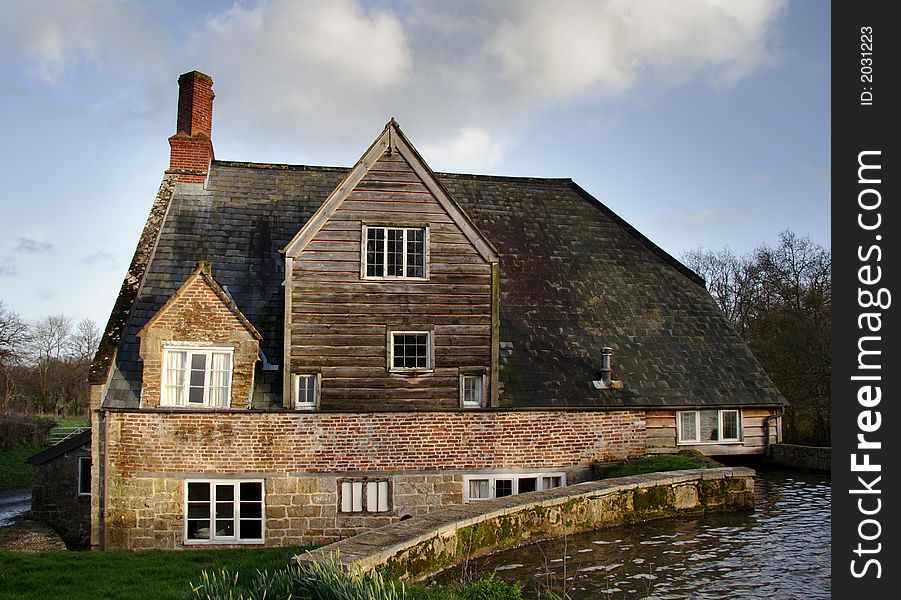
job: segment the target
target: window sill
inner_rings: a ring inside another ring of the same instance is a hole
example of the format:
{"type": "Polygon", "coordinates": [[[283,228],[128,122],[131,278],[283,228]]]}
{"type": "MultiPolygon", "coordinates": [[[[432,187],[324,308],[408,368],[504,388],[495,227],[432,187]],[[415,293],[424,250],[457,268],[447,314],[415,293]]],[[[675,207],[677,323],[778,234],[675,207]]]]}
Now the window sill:
{"type": "Polygon", "coordinates": [[[232,546],[261,545],[265,544],[265,540],[188,540],[184,540],[183,544],[187,546],[232,546]]]}
{"type": "Polygon", "coordinates": [[[429,281],[429,277],[411,277],[393,276],[395,277],[388,276],[384,277],[368,276],[364,276],[360,278],[363,281],[382,282],[387,281],[391,282],[398,281],[416,281],[425,282],[429,281]]]}
{"type": "Polygon", "coordinates": [[[434,373],[434,369],[396,369],[392,368],[394,369],[389,369],[389,373],[396,375],[418,375],[429,374],[434,373]]]}
{"type": "Polygon", "coordinates": [[[677,444],[679,446],[686,446],[709,445],[739,445],[743,444],[743,440],[727,440],[723,441],[697,441],[678,441],[677,444]]]}

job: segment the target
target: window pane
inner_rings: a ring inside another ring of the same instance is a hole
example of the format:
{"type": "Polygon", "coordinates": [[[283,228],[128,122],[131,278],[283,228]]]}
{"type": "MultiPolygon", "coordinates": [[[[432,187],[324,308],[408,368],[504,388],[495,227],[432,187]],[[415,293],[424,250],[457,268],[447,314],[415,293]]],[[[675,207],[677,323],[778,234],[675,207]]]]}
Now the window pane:
{"type": "Polygon", "coordinates": [[[79,460],[79,494],[90,494],[91,490],[91,458],[81,457],[79,460]]]}
{"type": "Polygon", "coordinates": [[[387,229],[387,261],[386,276],[403,276],[403,266],[404,250],[403,242],[404,230],[398,229],[387,229]]]}
{"type": "Polygon", "coordinates": [[[363,508],[363,482],[352,482],[352,512],[362,512],[363,508]]]}
{"type": "Polygon", "coordinates": [[[209,520],[189,520],[187,526],[187,539],[192,540],[205,540],[209,539],[210,524],[209,520]]]}
{"type": "Polygon", "coordinates": [[[349,482],[343,482],[341,489],[341,512],[352,512],[352,484],[349,482]]]}
{"type": "Polygon", "coordinates": [[[366,510],[369,512],[378,512],[378,487],[377,482],[371,481],[366,483],[366,510]]]}
{"type": "Polygon", "coordinates": [[[216,352],[212,353],[210,369],[209,394],[209,405],[217,407],[225,407],[229,405],[229,400],[231,369],[231,354],[216,352]]]}
{"type": "Polygon", "coordinates": [[[380,277],[384,276],[384,260],[385,228],[367,228],[366,262],[366,275],[370,277],[380,277]]]}
{"type": "Polygon", "coordinates": [[[472,406],[482,406],[482,376],[469,376],[463,375],[463,380],[464,390],[463,389],[464,398],[463,396],[464,404],[472,406]]]}
{"type": "Polygon", "coordinates": [[[222,484],[216,486],[216,501],[230,501],[234,500],[234,486],[230,484],[220,485],[222,484]]]}
{"type": "Polygon", "coordinates": [[[470,499],[482,499],[489,498],[489,480],[485,479],[475,479],[469,481],[469,495],[470,499]]]}
{"type": "Polygon", "coordinates": [[[378,503],[377,507],[379,512],[385,512],[389,510],[388,493],[389,487],[387,481],[379,481],[378,484],[378,503]]]}
{"type": "Polygon", "coordinates": [[[508,479],[499,479],[495,481],[495,497],[502,497],[509,496],[513,494],[513,484],[512,480],[508,479]]]}
{"type": "Polygon", "coordinates": [[[424,277],[424,230],[420,229],[411,229],[407,231],[407,271],[406,275],[409,277],[424,277]]]}
{"type": "Polygon", "coordinates": [[[249,518],[262,518],[262,502],[240,502],[240,518],[244,519],[249,518]]]}
{"type": "Polygon", "coordinates": [[[681,440],[679,441],[698,441],[698,438],[696,424],[696,412],[680,412],[681,440]]]}
{"type": "Polygon", "coordinates": [[[201,482],[194,482],[192,483],[188,483],[188,501],[210,501],[210,484],[201,482]]]}
{"type": "Polygon", "coordinates": [[[530,478],[520,478],[518,481],[518,493],[522,494],[523,493],[532,492],[537,490],[537,478],[532,477],[530,478]]]}
{"type": "Polygon", "coordinates": [[[210,515],[210,503],[198,503],[190,502],[188,505],[188,513],[187,515],[189,519],[209,519],[210,515]]]}
{"type": "Polygon", "coordinates": [[[543,486],[543,489],[550,489],[560,487],[562,483],[561,477],[557,476],[550,477],[544,477],[542,482],[543,486]]]}
{"type": "Polygon", "coordinates": [[[722,439],[727,440],[733,440],[738,439],[738,411],[722,411],[723,431],[722,439]]]}
{"type": "Polygon", "coordinates": [[[244,540],[255,540],[262,539],[262,520],[246,520],[242,519],[240,522],[240,538],[244,540]]]}
{"type": "Polygon", "coordinates": [[[184,404],[184,391],[185,373],[186,353],[182,351],[170,351],[166,351],[166,384],[163,396],[163,402],[167,405],[179,406],[184,404]]]}
{"type": "Polygon", "coordinates": [[[254,501],[252,500],[261,501],[262,499],[262,482],[242,482],[240,485],[240,497],[241,501],[254,501]]]}
{"type": "Polygon", "coordinates": [[[300,375],[298,378],[297,401],[298,405],[305,405],[309,406],[315,404],[316,394],[316,389],[317,375],[300,375]]]}
{"type": "Polygon", "coordinates": [[[704,411],[699,411],[700,415],[700,441],[718,441],[719,437],[718,433],[719,427],[719,418],[718,411],[714,410],[706,410],[704,411]]]}

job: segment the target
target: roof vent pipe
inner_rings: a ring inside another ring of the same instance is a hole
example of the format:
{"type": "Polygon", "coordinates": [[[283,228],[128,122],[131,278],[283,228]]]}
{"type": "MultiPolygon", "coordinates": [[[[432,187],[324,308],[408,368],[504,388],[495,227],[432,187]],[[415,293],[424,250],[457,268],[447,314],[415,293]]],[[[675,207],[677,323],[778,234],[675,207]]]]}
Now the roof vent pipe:
{"type": "Polygon", "coordinates": [[[611,347],[605,346],[600,349],[601,359],[601,365],[599,371],[600,380],[609,385],[612,379],[612,360],[613,350],[611,347]]]}

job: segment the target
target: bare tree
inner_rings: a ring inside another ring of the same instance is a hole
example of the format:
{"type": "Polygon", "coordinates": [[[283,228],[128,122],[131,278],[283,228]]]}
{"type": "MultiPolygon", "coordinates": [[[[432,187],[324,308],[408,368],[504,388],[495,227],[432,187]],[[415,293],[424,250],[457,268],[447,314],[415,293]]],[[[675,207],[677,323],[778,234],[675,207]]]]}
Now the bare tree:
{"type": "Polygon", "coordinates": [[[27,323],[20,318],[18,314],[9,310],[0,301],[0,377],[2,377],[2,396],[0,396],[0,412],[8,412],[11,401],[16,394],[16,381],[10,372],[11,367],[19,361],[24,351],[24,347],[30,337],[27,323]]]}
{"type": "Polygon", "coordinates": [[[55,412],[65,409],[67,402],[65,392],[54,378],[69,346],[71,329],[71,320],[63,315],[52,315],[38,322],[33,326],[30,344],[32,358],[38,371],[40,387],[40,409],[44,412],[55,412]]]}
{"type": "Polygon", "coordinates": [[[74,332],[70,335],[69,350],[73,358],[79,361],[91,361],[96,353],[102,333],[100,328],[97,323],[89,319],[84,319],[76,325],[74,332]]]}
{"type": "Polygon", "coordinates": [[[699,249],[687,253],[682,259],[707,281],[708,289],[727,317],[749,345],[776,385],[790,403],[785,420],[786,440],[828,446],[831,432],[830,400],[831,392],[831,252],[789,231],[784,231],[776,247],[762,246],[746,257],[735,257],[728,248],[715,252],[699,249]]]}

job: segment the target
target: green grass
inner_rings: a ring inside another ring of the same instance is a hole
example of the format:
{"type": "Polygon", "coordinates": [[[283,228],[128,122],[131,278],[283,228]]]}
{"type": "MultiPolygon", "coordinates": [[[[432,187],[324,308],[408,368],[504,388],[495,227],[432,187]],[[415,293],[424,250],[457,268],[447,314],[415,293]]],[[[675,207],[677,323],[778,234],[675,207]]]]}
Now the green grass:
{"type": "Polygon", "coordinates": [[[57,418],[57,427],[86,427],[90,425],[88,417],[84,416],[75,416],[71,417],[61,417],[57,418]]]}
{"type": "Polygon", "coordinates": [[[32,466],[24,461],[29,457],[44,449],[42,446],[32,445],[25,445],[9,451],[0,452],[0,491],[22,488],[27,488],[31,486],[32,472],[32,466]]]}
{"type": "Polygon", "coordinates": [[[203,570],[227,569],[239,572],[241,576],[251,579],[257,570],[272,570],[284,568],[293,556],[305,550],[296,548],[272,548],[131,552],[53,552],[34,554],[0,551],[0,599],[34,600],[86,600],[105,599],[150,600],[183,599],[189,590],[189,582],[197,583],[203,570]]]}
{"type": "Polygon", "coordinates": [[[622,477],[654,472],[661,472],[677,470],[719,467],[723,465],[695,451],[686,450],[675,454],[669,454],[649,456],[629,461],[613,463],[594,463],[595,476],[599,479],[622,477]]]}

